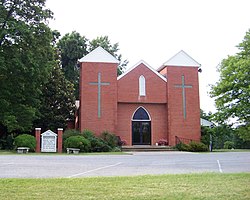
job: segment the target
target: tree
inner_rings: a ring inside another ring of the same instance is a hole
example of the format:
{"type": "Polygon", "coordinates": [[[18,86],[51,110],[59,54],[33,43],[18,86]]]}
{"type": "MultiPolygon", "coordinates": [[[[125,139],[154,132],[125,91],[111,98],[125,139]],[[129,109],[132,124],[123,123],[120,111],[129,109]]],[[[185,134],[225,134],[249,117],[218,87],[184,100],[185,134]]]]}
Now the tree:
{"type": "Polygon", "coordinates": [[[32,127],[32,123],[38,114],[38,109],[40,104],[39,97],[41,93],[41,87],[45,81],[46,82],[48,73],[53,65],[54,61],[53,54],[53,50],[51,43],[53,36],[50,29],[47,25],[47,20],[52,18],[52,12],[45,8],[45,0],[1,0],[0,7],[0,76],[0,123],[7,128],[9,133],[15,130],[26,131],[32,127]]]}
{"type": "MultiPolygon", "coordinates": [[[[201,142],[207,145],[211,144],[210,143],[211,138],[210,138],[212,134],[213,137],[214,133],[212,127],[202,126],[201,127],[201,142]]],[[[200,118],[203,119],[210,121],[211,121],[212,117],[212,113],[210,112],[207,114],[204,110],[200,109],[200,118]]]]}
{"type": "Polygon", "coordinates": [[[35,127],[40,127],[44,130],[50,129],[55,131],[59,128],[66,128],[67,124],[67,120],[71,120],[74,118],[75,106],[74,88],[72,83],[65,79],[64,75],[62,71],[58,65],[55,65],[50,75],[47,83],[43,86],[42,91],[40,114],[40,118],[35,121],[35,127]]]}
{"type": "Polygon", "coordinates": [[[65,75],[66,79],[73,83],[74,85],[76,98],[78,98],[79,94],[79,78],[78,59],[79,59],[88,53],[87,48],[87,41],[88,41],[85,37],[74,31],[72,33],[68,33],[63,36],[59,41],[57,45],[61,54],[61,61],[62,69],[65,75]]]}
{"type": "Polygon", "coordinates": [[[207,114],[204,110],[200,109],[200,118],[210,121],[212,120],[212,113],[209,111],[207,114]]]}
{"type": "Polygon", "coordinates": [[[100,36],[102,37],[97,37],[97,38],[90,41],[89,48],[89,52],[93,50],[99,46],[100,46],[107,51],[112,55],[118,60],[120,61],[120,64],[117,69],[117,74],[118,76],[122,74],[124,70],[124,67],[127,66],[128,62],[127,60],[123,61],[122,60],[122,55],[120,54],[118,54],[119,49],[119,45],[120,44],[116,43],[113,45],[111,45],[110,41],[108,37],[109,36],[100,36]]]}
{"type": "Polygon", "coordinates": [[[75,91],[75,95],[76,99],[79,99],[79,65],[78,60],[99,46],[103,47],[103,48],[119,60],[121,63],[118,67],[117,71],[117,75],[119,75],[123,72],[123,68],[127,65],[128,61],[126,60],[122,62],[121,59],[122,58],[121,54],[116,53],[119,51],[118,45],[119,46],[116,42],[113,46],[107,36],[102,37],[98,37],[89,42],[89,40],[85,37],[74,31],[75,32],[69,33],[65,35],[58,41],[57,46],[59,48],[60,54],[60,58],[63,71],[67,80],[68,80],[74,84],[75,91]]]}
{"type": "Polygon", "coordinates": [[[219,82],[212,86],[211,91],[211,97],[214,97],[217,109],[216,118],[218,122],[224,122],[233,117],[237,123],[241,124],[241,131],[239,131],[239,135],[245,140],[250,140],[250,133],[249,129],[250,123],[250,68],[250,29],[244,37],[243,42],[238,45],[239,53],[233,56],[228,56],[228,58],[224,59],[219,67],[220,77],[219,82]]]}

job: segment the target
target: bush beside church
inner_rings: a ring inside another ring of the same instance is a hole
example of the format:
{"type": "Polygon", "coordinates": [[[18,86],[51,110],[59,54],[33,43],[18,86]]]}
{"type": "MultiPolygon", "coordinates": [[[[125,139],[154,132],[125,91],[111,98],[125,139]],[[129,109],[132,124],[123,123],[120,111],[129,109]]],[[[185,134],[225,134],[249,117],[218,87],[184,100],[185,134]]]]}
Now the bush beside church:
{"type": "Polygon", "coordinates": [[[119,147],[120,143],[118,137],[114,134],[110,133],[107,131],[102,132],[102,133],[98,138],[92,131],[88,130],[85,130],[82,132],[72,129],[69,130],[66,130],[63,135],[63,147],[65,151],[68,148],[79,148],[81,153],[82,152],[104,152],[117,151],[121,151],[119,147]]]}

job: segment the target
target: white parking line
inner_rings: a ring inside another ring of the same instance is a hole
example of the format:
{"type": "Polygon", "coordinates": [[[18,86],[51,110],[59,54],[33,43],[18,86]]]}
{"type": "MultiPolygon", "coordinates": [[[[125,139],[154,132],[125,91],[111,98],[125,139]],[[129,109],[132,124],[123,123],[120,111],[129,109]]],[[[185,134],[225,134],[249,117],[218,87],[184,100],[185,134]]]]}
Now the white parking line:
{"type": "Polygon", "coordinates": [[[11,165],[15,163],[1,163],[0,166],[3,165],[11,165]]]}
{"type": "Polygon", "coordinates": [[[78,176],[92,172],[107,168],[113,167],[119,165],[123,163],[120,162],[113,165],[110,165],[98,168],[91,170],[76,174],[69,176],[66,178],[70,178],[78,176]]]}
{"type": "Polygon", "coordinates": [[[218,159],[217,161],[220,173],[223,173],[220,162],[218,159]]]}

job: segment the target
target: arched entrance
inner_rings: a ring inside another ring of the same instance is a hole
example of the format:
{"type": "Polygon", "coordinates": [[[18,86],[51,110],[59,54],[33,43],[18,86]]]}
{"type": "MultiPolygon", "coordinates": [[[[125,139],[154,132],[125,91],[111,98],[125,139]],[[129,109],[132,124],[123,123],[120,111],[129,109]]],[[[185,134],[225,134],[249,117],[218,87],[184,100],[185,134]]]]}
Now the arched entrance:
{"type": "Polygon", "coordinates": [[[139,107],[135,112],[133,115],[132,120],[132,145],[151,145],[151,120],[150,116],[146,110],[142,107],[139,107]]]}

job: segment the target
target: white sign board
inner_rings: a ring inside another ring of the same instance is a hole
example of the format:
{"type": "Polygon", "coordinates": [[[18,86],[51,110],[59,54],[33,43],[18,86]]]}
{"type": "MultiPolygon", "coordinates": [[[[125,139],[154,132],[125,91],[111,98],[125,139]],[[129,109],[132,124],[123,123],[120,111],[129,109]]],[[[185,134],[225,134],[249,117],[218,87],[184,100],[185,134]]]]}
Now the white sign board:
{"type": "Polygon", "coordinates": [[[56,152],[57,135],[56,133],[55,133],[50,130],[47,131],[40,135],[42,136],[41,143],[41,152],[56,152]]]}

